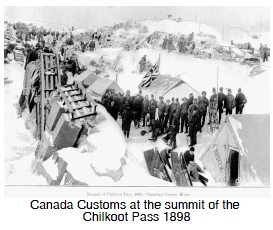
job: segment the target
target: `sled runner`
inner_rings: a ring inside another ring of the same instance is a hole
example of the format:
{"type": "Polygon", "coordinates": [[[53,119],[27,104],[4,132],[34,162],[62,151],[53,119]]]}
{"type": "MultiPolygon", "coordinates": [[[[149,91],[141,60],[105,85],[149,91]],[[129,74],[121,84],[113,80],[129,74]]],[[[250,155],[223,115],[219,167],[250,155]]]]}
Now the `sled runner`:
{"type": "Polygon", "coordinates": [[[151,149],[146,151],[144,151],[144,155],[146,163],[146,164],[151,175],[160,179],[171,182],[171,181],[170,177],[168,173],[161,157],[156,147],[155,149],[151,149]]]}
{"type": "Polygon", "coordinates": [[[184,166],[181,161],[183,157],[183,155],[180,160],[177,152],[172,152],[171,154],[172,170],[178,186],[184,186],[182,187],[192,186],[191,183],[191,181],[189,177],[187,172],[187,168],[185,167],[184,166]]]}
{"type": "Polygon", "coordinates": [[[181,153],[180,156],[181,167],[184,171],[185,169],[185,174],[184,174],[188,184],[187,186],[192,186],[192,182],[191,178],[187,169],[186,163],[183,153],[181,153]]]}

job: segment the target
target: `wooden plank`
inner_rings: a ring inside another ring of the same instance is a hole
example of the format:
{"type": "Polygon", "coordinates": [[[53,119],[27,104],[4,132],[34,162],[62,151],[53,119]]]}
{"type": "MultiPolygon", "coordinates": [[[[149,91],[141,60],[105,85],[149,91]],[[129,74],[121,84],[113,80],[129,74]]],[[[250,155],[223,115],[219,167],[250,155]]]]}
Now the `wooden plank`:
{"type": "Polygon", "coordinates": [[[164,166],[163,167],[166,175],[169,181],[172,182],[171,178],[166,168],[166,166],[156,146],[155,149],[155,153],[158,154],[161,161],[161,163],[162,161],[164,166]]]}
{"type": "Polygon", "coordinates": [[[73,114],[73,109],[71,105],[66,96],[62,90],[60,85],[58,84],[56,85],[58,90],[61,95],[61,96],[64,100],[67,107],[69,111],[69,112],[73,114]]]}
{"type": "Polygon", "coordinates": [[[168,181],[170,181],[169,180],[165,172],[164,168],[164,164],[160,159],[159,154],[155,153],[155,150],[153,149],[149,149],[151,150],[144,151],[144,155],[147,167],[151,175],[160,179],[162,179],[168,181]]]}
{"type": "Polygon", "coordinates": [[[84,95],[86,95],[86,96],[88,100],[89,101],[90,101],[92,106],[94,106],[94,108],[93,112],[96,113],[96,110],[97,104],[94,100],[90,95],[79,81],[77,81],[75,82],[77,86],[81,89],[84,95]]]}
{"type": "Polygon", "coordinates": [[[176,152],[171,152],[172,170],[178,186],[191,186],[191,184],[187,174],[187,170],[186,168],[182,168],[181,161],[178,156],[178,153],[176,152]]]}
{"type": "Polygon", "coordinates": [[[57,84],[61,85],[61,81],[60,70],[59,60],[59,56],[60,55],[56,54],[56,61],[57,69],[58,81],[55,82],[55,84],[57,84]]]}

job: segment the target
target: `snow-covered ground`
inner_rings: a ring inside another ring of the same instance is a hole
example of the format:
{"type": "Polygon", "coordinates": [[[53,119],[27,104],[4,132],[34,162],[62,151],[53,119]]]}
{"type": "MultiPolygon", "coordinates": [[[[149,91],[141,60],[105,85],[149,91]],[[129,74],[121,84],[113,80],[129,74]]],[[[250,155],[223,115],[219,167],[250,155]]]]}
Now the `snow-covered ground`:
{"type": "MultiPolygon", "coordinates": [[[[131,90],[131,94],[137,94],[138,86],[145,73],[141,75],[136,73],[139,60],[145,55],[151,63],[155,63],[160,56],[160,74],[165,75],[177,76],[183,74],[179,77],[199,92],[206,91],[209,98],[213,87],[216,87],[217,67],[219,68],[219,87],[230,88],[235,96],[239,87],[241,88],[248,101],[244,109],[245,114],[261,114],[270,113],[270,62],[262,63],[261,68],[265,71],[259,75],[250,76],[251,67],[247,65],[242,65],[238,63],[212,59],[198,59],[191,55],[178,54],[177,50],[169,53],[156,47],[154,49],[142,48],[136,51],[123,51],[119,65],[124,71],[118,75],[118,83],[124,91],[131,90]]],[[[4,77],[11,79],[13,83],[4,85],[5,107],[4,111],[5,133],[4,141],[5,145],[5,184],[25,184],[29,185],[46,184],[45,178],[32,175],[31,164],[34,159],[34,151],[37,143],[25,126],[24,119],[17,117],[13,104],[17,102],[21,92],[24,73],[23,67],[14,61],[4,67],[4,77]]],[[[80,152],[76,149],[70,149],[66,154],[60,153],[68,163],[68,169],[76,179],[91,185],[111,185],[126,186],[133,185],[137,186],[154,185],[173,185],[150,176],[144,158],[143,151],[155,147],[161,150],[167,147],[160,137],[156,143],[148,141],[150,133],[140,136],[140,129],[135,129],[132,123],[130,138],[125,140],[120,129],[121,121],[119,120],[117,125],[113,126],[113,130],[105,136],[105,143],[111,143],[111,135],[117,134],[121,140],[120,152],[112,153],[116,155],[126,152],[127,156],[126,160],[127,164],[122,166],[123,170],[123,175],[119,181],[115,183],[110,177],[97,177],[90,167],[90,162],[100,161],[102,157],[95,158],[82,152],[81,158],[75,157],[75,151],[80,152]],[[82,171],[77,173],[78,167],[82,167],[82,171]]],[[[147,20],[141,23],[147,26],[150,34],[155,31],[160,31],[170,33],[185,33],[198,32],[199,26],[193,22],[181,23],[165,20],[155,22],[147,20]]],[[[90,60],[98,60],[102,55],[106,61],[112,63],[121,52],[122,48],[102,48],[93,52],[77,53],[80,63],[89,67],[90,60]]],[[[197,135],[196,155],[198,164],[203,165],[198,159],[212,139],[212,135],[206,133],[206,124],[202,133],[197,135]]],[[[177,134],[177,152],[182,152],[188,149],[185,134],[177,134]]],[[[100,142],[102,136],[95,137],[91,134],[88,138],[100,146],[99,151],[109,151],[109,146],[103,146],[104,142],[100,142]]],[[[211,27],[202,27],[202,32],[220,37],[219,33],[211,27]]],[[[205,171],[205,175],[209,180],[208,186],[217,186],[209,172],[205,171]]],[[[111,81],[116,79],[115,73],[109,71],[111,81]]],[[[113,160],[115,170],[120,163],[113,160]]],[[[101,133],[106,132],[107,128],[102,126],[101,133]]],[[[178,91],[175,95],[169,95],[180,98],[178,91]]],[[[199,183],[194,184],[198,186],[203,186],[199,183]]],[[[132,33],[137,34],[135,28],[132,33]]],[[[45,167],[50,167],[50,163],[45,167]]]]}

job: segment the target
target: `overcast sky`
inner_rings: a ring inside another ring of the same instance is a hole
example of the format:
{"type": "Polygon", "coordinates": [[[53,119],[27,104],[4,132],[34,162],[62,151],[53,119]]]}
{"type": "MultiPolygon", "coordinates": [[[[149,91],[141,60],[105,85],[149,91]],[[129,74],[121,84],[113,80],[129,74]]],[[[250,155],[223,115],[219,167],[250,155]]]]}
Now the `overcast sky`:
{"type": "MultiPolygon", "coordinates": [[[[237,6],[233,7],[230,6],[226,7],[214,7],[210,6],[204,7],[199,6],[195,7],[186,6],[186,7],[181,6],[177,7],[171,6],[156,6],[152,7],[144,6],[138,6],[134,7],[130,6],[123,7],[115,6],[111,7],[107,6],[100,7],[96,6],[93,7],[89,6],[85,7],[81,6],[78,7],[72,6],[59,7],[55,6],[44,7],[40,6],[35,7],[25,6],[5,7],[4,12],[5,16],[9,16],[18,17],[18,19],[14,18],[12,19],[24,21],[22,18],[32,19],[55,23],[65,24],[72,25],[76,27],[86,27],[112,25],[116,22],[124,22],[129,19],[135,20],[152,19],[159,19],[166,18],[168,14],[172,14],[174,19],[180,17],[184,20],[192,20],[203,23],[209,24],[219,29],[223,27],[240,27],[247,30],[252,30],[263,32],[269,30],[270,22],[270,11],[269,7],[245,6],[241,7],[237,6]]],[[[5,17],[6,20],[10,21],[12,17],[5,17]]]]}

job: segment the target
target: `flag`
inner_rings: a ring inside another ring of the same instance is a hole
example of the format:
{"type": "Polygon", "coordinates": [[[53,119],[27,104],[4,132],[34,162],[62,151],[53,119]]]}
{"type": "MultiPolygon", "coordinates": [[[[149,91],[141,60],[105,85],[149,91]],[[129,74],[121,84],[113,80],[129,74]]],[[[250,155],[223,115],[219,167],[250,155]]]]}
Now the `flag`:
{"type": "Polygon", "coordinates": [[[153,80],[156,79],[159,74],[159,58],[158,61],[156,63],[148,72],[144,77],[142,80],[141,85],[142,88],[146,88],[150,86],[153,80]]]}

